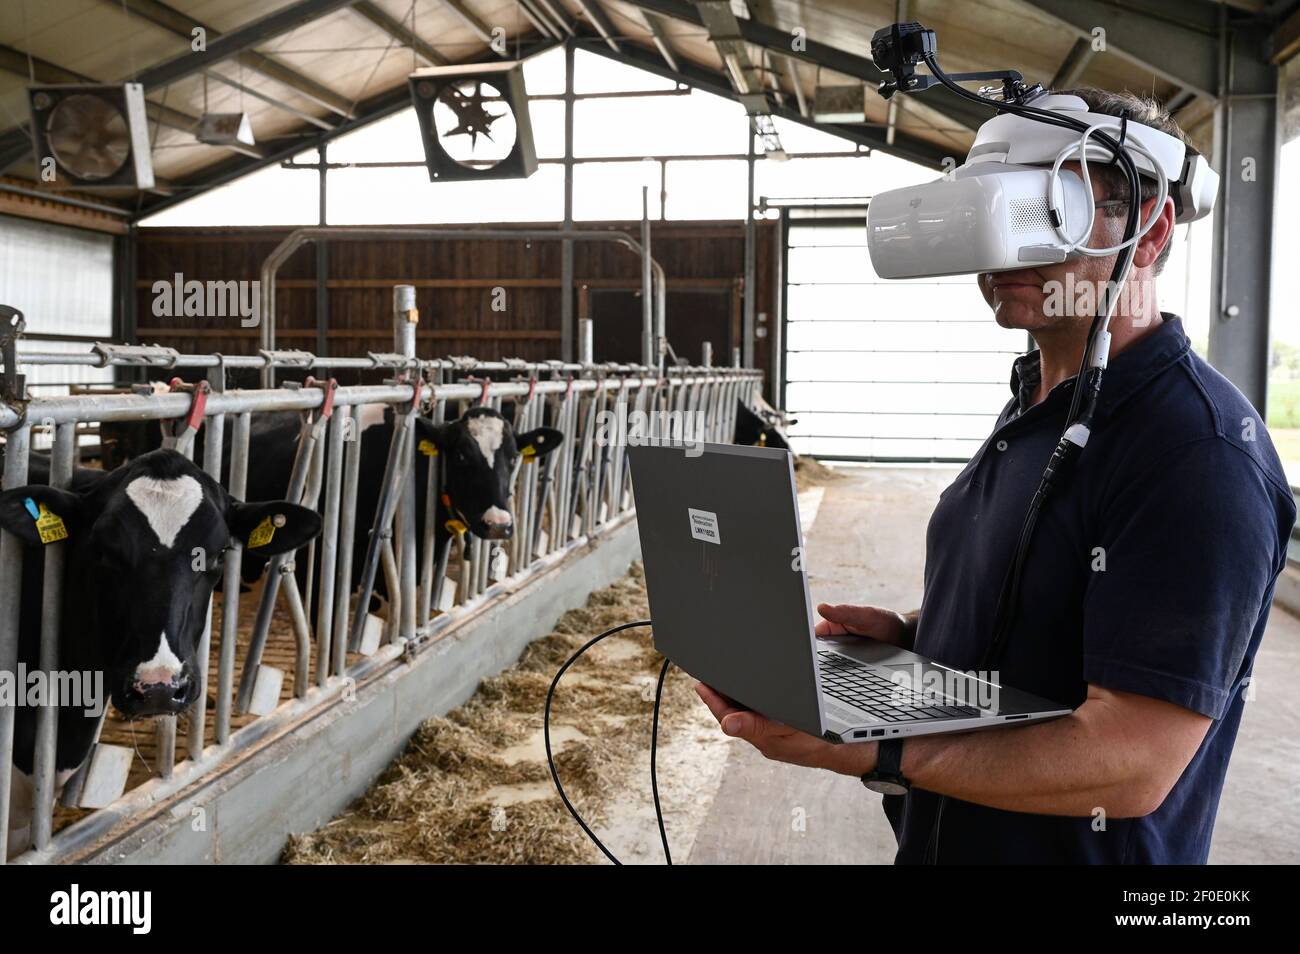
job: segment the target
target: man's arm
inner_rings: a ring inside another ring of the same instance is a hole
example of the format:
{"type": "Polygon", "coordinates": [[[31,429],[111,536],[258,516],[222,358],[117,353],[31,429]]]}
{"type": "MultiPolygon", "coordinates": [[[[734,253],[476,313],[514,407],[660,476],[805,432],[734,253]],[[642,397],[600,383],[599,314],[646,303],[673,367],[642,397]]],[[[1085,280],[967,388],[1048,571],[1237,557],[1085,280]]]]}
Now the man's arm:
{"type": "Polygon", "coordinates": [[[1089,686],[1086,702],[1068,717],[1036,724],[977,733],[912,738],[904,741],[902,770],[913,786],[1007,811],[1088,817],[1100,806],[1109,817],[1134,817],[1149,814],[1160,806],[1197,751],[1212,721],[1208,717],[1171,703],[1140,695],[1089,686]]]}
{"type": "MultiPolygon", "coordinates": [[[[1100,807],[1112,818],[1143,816],[1159,807],[1197,750],[1212,720],[1180,706],[1140,695],[1090,686],[1086,702],[1068,717],[1032,725],[974,733],[909,738],[903,742],[903,774],[918,788],[1007,811],[1087,817],[1100,807]]],[[[702,684],[698,691],[727,734],[750,742],[767,758],[859,776],[875,768],[876,743],[833,744],[768,720],[756,713],[735,708],[724,698],[702,684]]]]}

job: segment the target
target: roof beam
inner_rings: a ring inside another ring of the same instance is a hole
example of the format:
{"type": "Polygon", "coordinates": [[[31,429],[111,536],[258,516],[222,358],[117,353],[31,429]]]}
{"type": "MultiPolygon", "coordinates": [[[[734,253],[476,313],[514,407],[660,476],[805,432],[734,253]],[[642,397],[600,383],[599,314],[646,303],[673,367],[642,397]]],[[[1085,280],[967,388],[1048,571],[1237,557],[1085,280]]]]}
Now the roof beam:
{"type": "Polygon", "coordinates": [[[490,45],[492,41],[492,35],[488,26],[475,14],[471,11],[459,0],[442,0],[442,4],[460,20],[483,42],[490,45]]]}
{"type": "MultiPolygon", "coordinates": [[[[272,39],[337,10],[351,5],[356,0],[299,0],[294,3],[230,32],[219,35],[215,40],[209,32],[206,50],[186,53],[142,71],[135,79],[149,92],[205,70],[222,60],[234,57],[272,39]]],[[[334,99],[341,116],[351,109],[351,104],[337,93],[329,92],[329,96],[334,99]]]]}
{"type": "Polygon", "coordinates": [[[662,20],[654,14],[644,10],[639,11],[655,45],[668,68],[674,72],[680,72],[680,65],[676,53],[667,37],[662,20]]]}
{"type": "Polygon", "coordinates": [[[1123,6],[1099,0],[1019,0],[1070,28],[1080,37],[1091,43],[1097,28],[1105,29],[1106,50],[1158,75],[1170,82],[1211,98],[1217,94],[1219,66],[1218,13],[1211,4],[1190,4],[1182,0],[1127,0],[1123,6]]]}
{"type": "MultiPolygon", "coordinates": [[[[235,51],[233,56],[243,66],[287,86],[321,106],[343,116],[349,115],[352,105],[346,98],[283,64],[250,48],[235,51]]],[[[202,29],[209,44],[207,53],[197,53],[192,55],[212,57],[213,40],[229,36],[157,0],[100,0],[106,4],[123,9],[188,41],[192,41],[194,29],[202,29]]]]}
{"type": "Polygon", "coordinates": [[[333,129],[333,124],[284,102],[276,97],[247,86],[214,70],[208,70],[203,74],[205,78],[209,78],[238,91],[243,95],[249,96],[290,114],[322,129],[333,129]]]}
{"type": "Polygon", "coordinates": [[[1094,53],[1093,47],[1090,39],[1079,37],[1075,41],[1050,83],[1049,89],[1056,90],[1068,89],[1076,86],[1094,53]]]}
{"type": "Polygon", "coordinates": [[[402,22],[394,18],[370,0],[358,0],[353,7],[354,11],[365,18],[400,44],[413,51],[430,65],[435,66],[447,65],[450,61],[430,44],[421,38],[402,22]]]}
{"type": "Polygon", "coordinates": [[[577,36],[577,31],[574,24],[570,19],[566,9],[554,0],[535,0],[542,9],[558,26],[560,30],[569,36],[577,36]]]}
{"type": "Polygon", "coordinates": [[[1300,54],[1300,8],[1296,8],[1274,31],[1271,42],[1272,47],[1271,54],[1272,62],[1279,65],[1300,54]]]}
{"type": "MultiPolygon", "coordinates": [[[[852,142],[934,168],[941,168],[945,158],[951,157],[951,150],[900,131],[893,145],[886,145],[883,128],[861,124],[844,125],[812,122],[792,109],[774,106],[771,111],[778,117],[840,136],[852,142]]],[[[680,74],[670,71],[655,53],[627,43],[621,53],[615,53],[595,39],[580,38],[577,42],[578,47],[623,63],[641,68],[668,79],[685,83],[716,95],[736,99],[736,93],[724,77],[715,72],[684,61],[680,74]]]]}
{"type": "Polygon", "coordinates": [[[607,14],[596,0],[577,0],[579,6],[589,21],[613,52],[621,52],[621,46],[616,38],[617,34],[607,14]]]}
{"type": "MultiPolygon", "coordinates": [[[[800,50],[792,49],[791,34],[779,28],[750,20],[740,21],[740,35],[747,42],[792,58],[808,62],[876,86],[886,78],[870,59],[808,38],[800,50]]],[[[992,114],[964,101],[947,89],[933,89],[924,94],[924,105],[941,114],[947,119],[966,129],[974,130],[992,114]]],[[[678,0],[624,0],[629,4],[665,17],[679,20],[697,26],[703,26],[703,20],[693,4],[678,0]]]]}
{"type": "Polygon", "coordinates": [[[784,156],[784,150],[772,119],[772,105],[768,100],[764,73],[752,61],[747,44],[741,34],[740,22],[729,0],[696,0],[695,5],[708,32],[709,37],[724,65],[737,98],[745,108],[755,134],[759,136],[764,152],[784,156]]]}

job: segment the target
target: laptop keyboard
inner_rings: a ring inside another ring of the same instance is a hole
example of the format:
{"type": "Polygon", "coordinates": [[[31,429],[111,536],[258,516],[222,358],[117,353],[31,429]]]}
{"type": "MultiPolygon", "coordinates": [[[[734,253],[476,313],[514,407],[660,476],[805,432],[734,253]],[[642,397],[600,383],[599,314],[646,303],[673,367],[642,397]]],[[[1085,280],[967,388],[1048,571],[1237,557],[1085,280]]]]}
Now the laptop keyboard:
{"type": "Polygon", "coordinates": [[[945,696],[921,692],[893,681],[879,671],[842,655],[827,651],[818,651],[818,661],[822,690],[825,695],[864,711],[879,721],[899,723],[945,718],[967,718],[981,715],[981,710],[958,702],[945,696]]]}

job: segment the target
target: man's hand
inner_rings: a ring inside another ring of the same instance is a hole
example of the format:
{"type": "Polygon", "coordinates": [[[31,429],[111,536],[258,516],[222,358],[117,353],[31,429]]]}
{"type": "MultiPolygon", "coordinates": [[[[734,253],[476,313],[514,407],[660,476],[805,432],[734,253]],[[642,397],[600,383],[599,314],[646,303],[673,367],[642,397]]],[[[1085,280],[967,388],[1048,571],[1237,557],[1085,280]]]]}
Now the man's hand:
{"type": "Polygon", "coordinates": [[[876,743],[835,744],[765,718],[757,713],[736,707],[731,701],[703,683],[697,683],[696,691],[718,721],[725,734],[748,742],[767,758],[805,767],[826,769],[842,774],[860,776],[874,769],[876,761],[876,743]]]}
{"type": "Polygon", "coordinates": [[[820,603],[816,610],[822,618],[816,625],[815,632],[819,638],[848,635],[866,636],[894,645],[910,649],[913,643],[916,629],[917,613],[902,614],[881,607],[820,603]]]}

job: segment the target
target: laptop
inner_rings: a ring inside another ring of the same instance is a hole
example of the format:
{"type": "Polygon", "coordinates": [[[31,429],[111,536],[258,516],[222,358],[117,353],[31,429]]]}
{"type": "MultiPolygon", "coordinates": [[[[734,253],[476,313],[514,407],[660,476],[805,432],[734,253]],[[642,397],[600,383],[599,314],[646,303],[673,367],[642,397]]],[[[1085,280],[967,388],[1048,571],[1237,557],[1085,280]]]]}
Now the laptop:
{"type": "Polygon", "coordinates": [[[838,743],[964,731],[1044,720],[1069,714],[1071,708],[942,665],[913,652],[858,635],[821,640],[815,636],[792,459],[785,449],[701,443],[628,447],[640,540],[656,648],[676,665],[744,707],[803,731],[838,743]]]}

